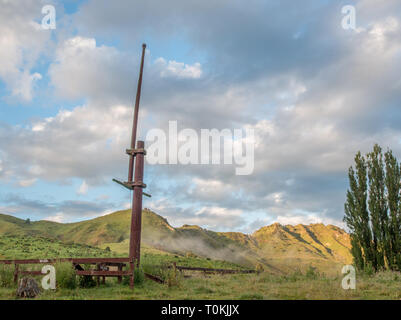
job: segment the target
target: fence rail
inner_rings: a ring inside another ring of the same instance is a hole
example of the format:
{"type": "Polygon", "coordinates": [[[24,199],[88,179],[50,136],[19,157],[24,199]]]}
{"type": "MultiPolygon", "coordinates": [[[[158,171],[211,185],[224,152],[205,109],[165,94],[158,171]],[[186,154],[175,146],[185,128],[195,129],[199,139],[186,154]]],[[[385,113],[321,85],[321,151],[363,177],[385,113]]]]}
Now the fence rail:
{"type": "Polygon", "coordinates": [[[18,282],[18,275],[30,275],[34,276],[43,275],[41,271],[37,270],[20,270],[19,265],[40,264],[53,264],[61,262],[70,262],[73,266],[77,275],[86,276],[92,276],[97,277],[97,281],[98,285],[101,276],[104,284],[106,277],[118,277],[118,282],[122,282],[122,276],[133,276],[133,271],[131,270],[123,271],[123,267],[130,262],[130,258],[125,257],[121,258],[65,258],[43,259],[18,259],[0,260],[0,264],[10,264],[15,266],[14,273],[14,282],[18,282]],[[89,264],[97,266],[97,270],[84,270],[80,264],[89,264]],[[110,267],[108,266],[117,267],[119,271],[102,270],[102,267],[110,267]]]}
{"type": "Polygon", "coordinates": [[[254,270],[248,270],[224,269],[207,268],[199,267],[195,267],[175,266],[169,266],[166,268],[175,268],[180,271],[183,270],[197,271],[210,272],[220,273],[227,274],[232,274],[239,273],[246,274],[255,273],[258,271],[254,270]]]}
{"type": "MultiPolygon", "coordinates": [[[[71,262],[75,269],[76,274],[80,276],[92,276],[97,277],[97,281],[98,285],[101,276],[104,284],[106,277],[118,277],[118,282],[121,283],[123,276],[133,276],[133,270],[123,270],[123,267],[130,262],[130,259],[126,257],[120,258],[69,258],[47,259],[20,259],[0,260],[0,264],[14,264],[15,268],[14,273],[14,282],[18,282],[18,275],[42,275],[42,272],[37,270],[19,270],[19,265],[40,264],[54,264],[60,262],[71,262]],[[80,264],[89,264],[96,265],[97,269],[84,270],[80,264]],[[118,267],[118,271],[112,271],[103,268],[111,266],[118,267]]],[[[159,266],[159,268],[164,268],[177,270],[181,272],[186,270],[189,271],[200,271],[206,273],[235,274],[244,274],[257,273],[257,270],[226,269],[195,267],[178,266],[174,263],[170,265],[159,266]]],[[[164,280],[154,275],[148,273],[144,273],[145,277],[159,283],[164,283],[164,280]]]]}
{"type": "Polygon", "coordinates": [[[77,264],[91,264],[106,263],[110,265],[114,263],[121,263],[130,262],[130,259],[128,257],[124,258],[67,258],[45,259],[18,259],[4,260],[0,260],[0,264],[42,264],[51,263],[49,264],[60,262],[71,262],[77,264]]]}

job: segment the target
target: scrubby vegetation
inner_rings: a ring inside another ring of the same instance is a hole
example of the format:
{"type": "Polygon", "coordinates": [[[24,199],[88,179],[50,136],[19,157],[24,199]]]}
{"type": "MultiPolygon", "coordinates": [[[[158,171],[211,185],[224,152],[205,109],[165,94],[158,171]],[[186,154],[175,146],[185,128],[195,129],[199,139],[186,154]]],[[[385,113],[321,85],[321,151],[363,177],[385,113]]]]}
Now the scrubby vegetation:
{"type": "MultiPolygon", "coordinates": [[[[135,268],[134,275],[134,285],[142,285],[145,280],[144,270],[142,266],[138,268],[135,268]]],[[[124,276],[123,279],[123,284],[128,286],[130,282],[130,277],[128,276],[124,276]]]]}
{"type": "Polygon", "coordinates": [[[55,263],[56,274],[57,286],[58,288],[71,289],[75,289],[77,285],[77,279],[75,271],[71,263],[65,262],[55,263]]]}
{"type": "Polygon", "coordinates": [[[32,259],[39,258],[83,257],[99,257],[107,256],[109,257],[116,255],[112,252],[95,247],[87,245],[72,243],[65,243],[55,239],[31,236],[21,236],[17,235],[9,236],[0,235],[0,259],[24,259],[28,258],[32,259]]]}
{"type": "Polygon", "coordinates": [[[4,265],[0,264],[0,287],[3,287],[8,288],[13,286],[13,276],[14,270],[13,266],[9,265],[4,265]]]}
{"type": "MultiPolygon", "coordinates": [[[[135,291],[129,289],[129,279],[125,276],[122,283],[118,283],[116,278],[108,278],[105,284],[98,285],[92,276],[76,277],[69,263],[57,264],[57,290],[43,290],[38,299],[401,299],[400,274],[395,272],[370,273],[366,270],[357,274],[357,290],[344,290],[341,286],[341,267],[350,262],[349,235],[339,228],[320,224],[291,226],[273,225],[262,228],[251,235],[236,233],[217,233],[194,226],[171,227],[166,220],[152,212],[144,210],[143,245],[141,251],[141,268],[135,271],[135,291]],[[257,274],[216,275],[185,271],[181,272],[166,268],[174,263],[182,266],[224,269],[257,269],[257,274]],[[162,285],[145,278],[144,272],[156,275],[166,283],[162,285]],[[195,239],[183,242],[191,237],[195,239]],[[168,244],[164,248],[161,243],[168,244]]],[[[129,223],[129,212],[122,211],[111,215],[80,223],[63,225],[51,222],[29,222],[8,216],[0,215],[0,259],[83,257],[105,257],[128,256],[128,246],[126,230],[129,223]],[[76,241],[86,241],[82,245],[76,241]],[[68,237],[61,235],[65,231],[68,237]]],[[[13,266],[0,266],[0,299],[14,299],[16,286],[13,282],[13,266]]],[[[21,269],[39,270],[39,265],[22,265],[21,269]]]]}
{"type": "MultiPolygon", "coordinates": [[[[75,277],[71,271],[71,263],[56,264],[57,276],[57,290],[44,290],[37,299],[397,299],[401,299],[401,274],[396,272],[382,272],[371,275],[364,273],[357,273],[356,290],[344,290],[341,286],[342,276],[340,266],[335,273],[328,275],[319,271],[311,265],[307,267],[305,271],[298,269],[290,273],[276,274],[266,271],[255,274],[217,275],[186,271],[174,273],[174,269],[161,268],[174,262],[180,265],[195,266],[215,268],[242,268],[232,263],[203,258],[198,256],[190,257],[163,252],[158,249],[143,247],[141,261],[142,268],[137,270],[135,274],[135,291],[130,291],[127,278],[119,285],[116,279],[108,278],[106,284],[102,284],[98,287],[92,277],[75,277]],[[166,281],[164,285],[158,284],[144,277],[143,271],[157,275],[166,281]]],[[[0,267],[0,299],[15,299],[15,287],[13,280],[13,266],[5,265],[0,267]]],[[[38,283],[42,277],[37,277],[38,283]]],[[[24,266],[30,268],[35,266],[24,266]]]]}
{"type": "MultiPolygon", "coordinates": [[[[107,279],[106,285],[100,284],[100,287],[67,289],[58,287],[55,291],[50,290],[44,291],[35,299],[160,299],[164,300],[187,299],[244,299],[249,300],[258,299],[372,299],[401,299],[401,274],[396,272],[380,272],[370,276],[362,273],[357,275],[356,290],[344,290],[341,286],[342,275],[340,273],[336,276],[328,276],[321,274],[312,276],[303,272],[297,271],[290,274],[282,275],[276,275],[265,272],[258,274],[212,275],[204,275],[200,273],[185,273],[189,278],[181,276],[176,283],[168,283],[162,285],[145,278],[135,285],[134,291],[130,290],[127,282],[119,285],[115,279],[107,279]]],[[[15,299],[15,287],[0,287],[0,299],[15,299]]]]}

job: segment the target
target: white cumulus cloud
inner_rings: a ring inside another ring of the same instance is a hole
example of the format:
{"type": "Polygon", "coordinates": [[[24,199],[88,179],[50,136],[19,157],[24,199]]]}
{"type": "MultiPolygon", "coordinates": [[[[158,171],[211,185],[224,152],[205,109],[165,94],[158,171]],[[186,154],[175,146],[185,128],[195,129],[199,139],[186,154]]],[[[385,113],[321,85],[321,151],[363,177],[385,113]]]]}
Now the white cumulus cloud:
{"type": "Polygon", "coordinates": [[[197,79],[202,76],[202,70],[201,65],[198,61],[192,65],[186,64],[182,62],[178,62],[173,60],[167,61],[163,58],[158,58],[154,63],[161,69],[160,72],[161,77],[169,77],[197,79]]]}

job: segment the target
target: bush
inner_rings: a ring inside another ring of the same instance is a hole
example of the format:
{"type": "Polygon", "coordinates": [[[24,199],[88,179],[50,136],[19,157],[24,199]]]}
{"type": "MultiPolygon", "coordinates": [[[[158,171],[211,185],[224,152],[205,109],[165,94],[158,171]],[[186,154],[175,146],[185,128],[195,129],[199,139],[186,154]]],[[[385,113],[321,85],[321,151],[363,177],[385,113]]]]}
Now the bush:
{"type": "Polygon", "coordinates": [[[57,287],[67,289],[75,289],[77,285],[76,276],[75,270],[73,266],[70,262],[58,262],[60,263],[56,263],[55,267],[56,271],[56,277],[57,287]]]}
{"type": "Polygon", "coordinates": [[[82,288],[91,288],[96,286],[96,281],[92,278],[94,277],[90,276],[84,275],[86,276],[80,276],[79,279],[79,287],[82,288]]]}
{"type": "Polygon", "coordinates": [[[13,282],[14,270],[13,266],[9,265],[1,264],[0,267],[0,286],[3,287],[13,287],[14,283],[13,282]]]}
{"type": "Polygon", "coordinates": [[[371,263],[368,263],[363,270],[363,272],[366,274],[364,275],[371,276],[375,273],[375,269],[373,267],[371,263]]]}
{"type": "Polygon", "coordinates": [[[178,274],[176,270],[172,269],[169,269],[165,271],[165,280],[169,288],[170,287],[175,286],[179,286],[180,284],[181,279],[180,274],[178,274]]]}
{"type": "MultiPolygon", "coordinates": [[[[291,274],[287,276],[289,277],[285,277],[287,281],[295,282],[303,278],[304,276],[300,270],[298,269],[297,269],[291,274]]],[[[307,278],[313,278],[312,273],[312,271],[314,275],[314,271],[312,268],[309,275],[310,276],[306,275],[307,278]]]]}
{"type": "Polygon", "coordinates": [[[311,279],[316,279],[319,275],[319,274],[316,268],[312,266],[309,266],[307,270],[305,276],[306,274],[306,278],[311,279]]]}
{"type": "MultiPolygon", "coordinates": [[[[144,281],[145,277],[144,272],[142,267],[140,266],[139,268],[135,268],[134,271],[134,285],[141,285],[144,281]]],[[[128,276],[124,276],[123,279],[123,284],[125,285],[129,285],[130,281],[130,277],[128,276]]]]}

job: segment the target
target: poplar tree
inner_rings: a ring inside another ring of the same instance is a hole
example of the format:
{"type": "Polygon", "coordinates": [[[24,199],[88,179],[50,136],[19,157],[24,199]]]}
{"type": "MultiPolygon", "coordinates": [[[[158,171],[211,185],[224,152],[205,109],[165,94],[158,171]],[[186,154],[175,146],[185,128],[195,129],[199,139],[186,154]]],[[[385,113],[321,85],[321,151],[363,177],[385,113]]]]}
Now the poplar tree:
{"type": "Polygon", "coordinates": [[[353,168],[351,167],[348,172],[350,184],[350,188],[347,192],[347,200],[345,204],[345,215],[344,220],[347,224],[350,231],[351,253],[354,259],[354,263],[358,269],[364,269],[364,257],[362,251],[363,242],[360,235],[361,235],[360,228],[361,230],[361,222],[357,213],[358,209],[358,202],[357,198],[358,190],[358,185],[355,177],[355,173],[353,168]]]}
{"type": "Polygon", "coordinates": [[[396,269],[401,270],[401,217],[400,208],[401,176],[400,166],[399,165],[391,150],[389,150],[385,153],[386,175],[387,201],[389,208],[389,237],[391,252],[389,259],[389,264],[391,269],[396,269]]]}
{"type": "Polygon", "coordinates": [[[376,144],[374,147],[372,152],[368,153],[367,158],[369,185],[369,194],[368,205],[371,218],[371,223],[373,243],[373,257],[372,266],[376,270],[385,268],[385,258],[389,253],[388,241],[387,237],[388,233],[387,204],[385,192],[385,176],[382,152],[381,148],[376,144]]]}
{"type": "Polygon", "coordinates": [[[359,269],[371,268],[375,271],[386,269],[397,270],[401,271],[401,167],[390,149],[383,155],[381,147],[376,144],[371,152],[364,157],[359,151],[355,157],[355,169],[351,166],[348,171],[349,183],[344,209],[345,213],[344,219],[350,231],[351,243],[351,252],[353,256],[355,265],[359,269]]]}
{"type": "Polygon", "coordinates": [[[344,220],[350,229],[351,242],[352,246],[352,253],[354,257],[354,261],[359,269],[365,269],[372,260],[373,254],[371,237],[371,233],[369,225],[369,216],[367,208],[367,191],[368,187],[367,180],[367,167],[365,158],[364,158],[359,151],[355,157],[355,170],[351,167],[349,171],[350,188],[347,192],[347,201],[345,204],[345,215],[344,220]]]}

